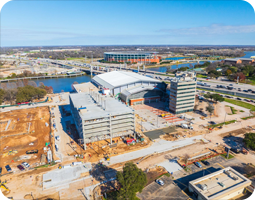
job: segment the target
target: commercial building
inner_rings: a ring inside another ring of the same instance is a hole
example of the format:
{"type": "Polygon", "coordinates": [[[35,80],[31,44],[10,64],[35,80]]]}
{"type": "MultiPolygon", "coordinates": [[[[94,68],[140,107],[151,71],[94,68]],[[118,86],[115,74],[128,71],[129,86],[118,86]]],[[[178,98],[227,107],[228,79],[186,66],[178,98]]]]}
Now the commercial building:
{"type": "Polygon", "coordinates": [[[184,72],[178,73],[175,74],[175,78],[171,79],[169,92],[170,90],[169,103],[169,108],[173,113],[178,114],[193,111],[195,102],[196,86],[196,73],[192,71],[188,72],[188,71],[184,72]]]}
{"type": "Polygon", "coordinates": [[[226,62],[236,64],[242,64],[240,63],[246,64],[250,64],[255,62],[255,59],[253,58],[228,58],[223,61],[226,62]]]}
{"type": "Polygon", "coordinates": [[[251,185],[251,181],[230,167],[228,167],[218,171],[189,182],[189,192],[193,193],[195,199],[202,200],[218,200],[222,199],[226,200],[230,199],[234,199],[239,196],[241,196],[244,190],[247,186],[251,185]]]}
{"type": "Polygon", "coordinates": [[[156,102],[160,101],[161,99],[164,95],[165,94],[163,90],[159,88],[152,86],[145,86],[141,85],[139,86],[138,86],[127,89],[120,93],[119,97],[120,97],[122,101],[129,105],[134,105],[147,103],[156,102]]]}
{"type": "Polygon", "coordinates": [[[154,62],[159,63],[161,58],[160,56],[157,56],[157,52],[152,52],[134,51],[124,51],[122,52],[105,52],[104,55],[104,60],[110,62],[114,62],[133,63],[145,63],[143,64],[149,63],[147,64],[154,62]]]}
{"type": "Polygon", "coordinates": [[[164,83],[161,81],[145,76],[139,75],[138,73],[119,71],[114,71],[112,72],[106,73],[98,75],[93,78],[91,82],[95,84],[98,88],[105,88],[110,90],[110,94],[115,96],[119,94],[125,90],[137,86],[149,86],[161,88],[164,88],[164,83]]]}
{"type": "Polygon", "coordinates": [[[224,60],[225,64],[226,62],[236,64],[241,64],[242,62],[242,60],[238,58],[228,58],[224,60]]]}
{"type": "Polygon", "coordinates": [[[120,136],[129,135],[134,134],[135,126],[135,117],[134,110],[128,106],[112,97],[105,96],[97,92],[92,92],[88,93],[80,93],[70,94],[70,101],[71,113],[73,118],[80,138],[83,139],[84,145],[85,150],[87,142],[88,143],[106,139],[111,139],[112,144],[112,138],[120,136]]]}

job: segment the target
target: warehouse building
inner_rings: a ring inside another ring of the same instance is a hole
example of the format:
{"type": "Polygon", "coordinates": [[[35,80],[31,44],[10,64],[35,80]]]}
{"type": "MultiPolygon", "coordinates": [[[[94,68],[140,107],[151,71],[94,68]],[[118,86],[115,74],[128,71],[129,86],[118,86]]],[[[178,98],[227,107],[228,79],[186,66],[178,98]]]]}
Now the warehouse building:
{"type": "Polygon", "coordinates": [[[169,92],[170,90],[169,103],[169,108],[173,113],[178,114],[193,111],[195,102],[196,86],[196,73],[192,71],[188,72],[188,71],[184,72],[178,73],[175,74],[175,78],[171,79],[169,92]]]}
{"type": "Polygon", "coordinates": [[[237,64],[241,64],[242,62],[242,60],[238,58],[228,58],[223,61],[226,63],[237,64]]]}
{"type": "Polygon", "coordinates": [[[91,82],[93,83],[99,88],[104,89],[102,88],[109,89],[110,93],[110,94],[115,96],[119,94],[125,90],[137,86],[150,86],[154,87],[161,88],[163,89],[165,84],[158,80],[145,76],[140,75],[136,73],[131,72],[117,71],[112,71],[114,72],[110,72],[98,75],[93,78],[91,82]]]}
{"type": "Polygon", "coordinates": [[[110,62],[114,62],[133,63],[141,63],[148,64],[153,62],[158,63],[160,62],[161,57],[159,56],[157,56],[157,52],[152,52],[134,51],[126,51],[122,52],[105,52],[104,55],[104,60],[110,62]]]}
{"type": "Polygon", "coordinates": [[[70,101],[71,113],[73,118],[80,138],[83,139],[84,144],[84,148],[86,151],[86,144],[89,143],[106,139],[110,139],[112,144],[112,138],[120,136],[129,135],[134,134],[135,126],[135,117],[134,110],[128,106],[121,102],[109,96],[105,96],[97,92],[90,91],[89,93],[78,93],[70,94],[70,101]]]}
{"type": "Polygon", "coordinates": [[[189,192],[193,193],[193,196],[198,200],[203,200],[222,199],[226,200],[231,199],[235,199],[238,197],[242,196],[243,192],[246,187],[251,185],[251,181],[230,167],[228,167],[218,171],[202,177],[189,182],[189,192]]]}

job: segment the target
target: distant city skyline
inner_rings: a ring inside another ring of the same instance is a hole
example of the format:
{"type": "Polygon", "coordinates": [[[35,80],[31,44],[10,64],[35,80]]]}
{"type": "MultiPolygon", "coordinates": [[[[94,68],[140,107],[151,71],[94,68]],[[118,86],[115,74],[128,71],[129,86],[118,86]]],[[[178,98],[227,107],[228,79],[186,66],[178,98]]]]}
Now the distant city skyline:
{"type": "Polygon", "coordinates": [[[244,1],[10,1],[4,5],[1,11],[1,46],[31,46],[98,45],[255,45],[255,19],[254,10],[250,4],[244,1]]]}

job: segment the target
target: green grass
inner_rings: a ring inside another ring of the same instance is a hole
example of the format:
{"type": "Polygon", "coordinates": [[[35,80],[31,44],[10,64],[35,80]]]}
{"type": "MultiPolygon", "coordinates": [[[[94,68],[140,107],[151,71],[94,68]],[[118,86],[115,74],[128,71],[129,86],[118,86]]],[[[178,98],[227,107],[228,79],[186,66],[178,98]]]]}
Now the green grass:
{"type": "Polygon", "coordinates": [[[201,78],[207,78],[207,76],[206,75],[198,74],[197,73],[196,77],[201,78]]]}
{"type": "MultiPolygon", "coordinates": [[[[228,153],[223,153],[225,154],[219,154],[226,159],[227,159],[227,157],[226,158],[227,154],[228,153]]],[[[228,159],[230,159],[234,158],[234,156],[230,154],[229,153],[229,158],[228,159]]]]}
{"type": "Polygon", "coordinates": [[[230,106],[232,113],[232,114],[236,114],[237,112],[236,108],[235,110],[234,107],[230,106]]]}
{"type": "Polygon", "coordinates": [[[242,118],[240,119],[245,120],[250,119],[255,117],[255,116],[251,116],[242,118]]]}
{"type": "Polygon", "coordinates": [[[243,110],[239,110],[239,112],[245,112],[243,110]]]}
{"type": "Polygon", "coordinates": [[[156,178],[157,179],[163,176],[171,177],[170,176],[170,174],[168,173],[164,173],[166,174],[163,174],[156,178]]]}
{"type": "Polygon", "coordinates": [[[236,122],[236,120],[233,120],[229,121],[224,122],[226,123],[223,122],[218,124],[212,125],[207,126],[210,128],[214,128],[219,126],[223,126],[225,124],[226,125],[231,124],[236,122]]]}
{"type": "Polygon", "coordinates": [[[236,100],[225,98],[225,102],[227,102],[235,105],[249,109],[252,111],[255,111],[255,106],[251,104],[244,102],[236,100]]]}

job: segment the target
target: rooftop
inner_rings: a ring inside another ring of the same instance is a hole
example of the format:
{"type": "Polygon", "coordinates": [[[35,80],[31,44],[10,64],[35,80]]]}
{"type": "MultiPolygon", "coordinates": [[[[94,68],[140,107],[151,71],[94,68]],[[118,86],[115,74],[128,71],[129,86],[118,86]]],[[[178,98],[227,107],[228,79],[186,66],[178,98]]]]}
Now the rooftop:
{"type": "Polygon", "coordinates": [[[240,58],[226,58],[225,61],[236,61],[240,60],[240,58]]]}
{"type": "Polygon", "coordinates": [[[89,93],[89,89],[91,91],[99,91],[99,90],[93,83],[89,82],[86,83],[76,84],[73,85],[75,90],[79,93],[80,92],[85,92],[89,93]]]}
{"type": "Polygon", "coordinates": [[[161,90],[157,88],[156,88],[153,86],[148,86],[141,85],[137,86],[130,88],[127,89],[122,92],[123,95],[128,96],[135,93],[146,90],[161,90]]]}
{"type": "Polygon", "coordinates": [[[244,187],[250,184],[252,182],[251,181],[230,167],[228,167],[218,171],[189,182],[189,184],[193,186],[205,199],[214,199],[218,197],[216,196],[225,195],[223,194],[231,191],[242,186],[244,187]]]}
{"type": "Polygon", "coordinates": [[[123,103],[119,101],[114,98],[107,96],[105,96],[96,92],[95,92],[91,95],[88,93],[80,93],[70,94],[70,97],[73,103],[74,107],[78,110],[80,115],[83,120],[88,120],[109,117],[110,113],[112,115],[119,115],[128,113],[132,113],[135,111],[123,103]]]}
{"type": "Polygon", "coordinates": [[[112,71],[114,72],[110,72],[98,75],[93,78],[94,81],[106,88],[109,88],[110,90],[116,87],[133,83],[138,82],[144,81],[149,82],[158,82],[160,83],[161,81],[145,76],[140,75],[136,73],[131,72],[117,71],[112,71]]]}
{"type": "Polygon", "coordinates": [[[150,54],[156,54],[159,52],[155,52],[141,51],[120,51],[116,52],[104,52],[104,54],[117,54],[115,55],[124,54],[128,55],[131,54],[139,55],[150,54]]]}
{"type": "Polygon", "coordinates": [[[196,72],[194,71],[184,71],[182,72],[178,72],[176,73],[174,78],[171,79],[171,82],[195,82],[197,80],[196,76],[196,72]]]}

